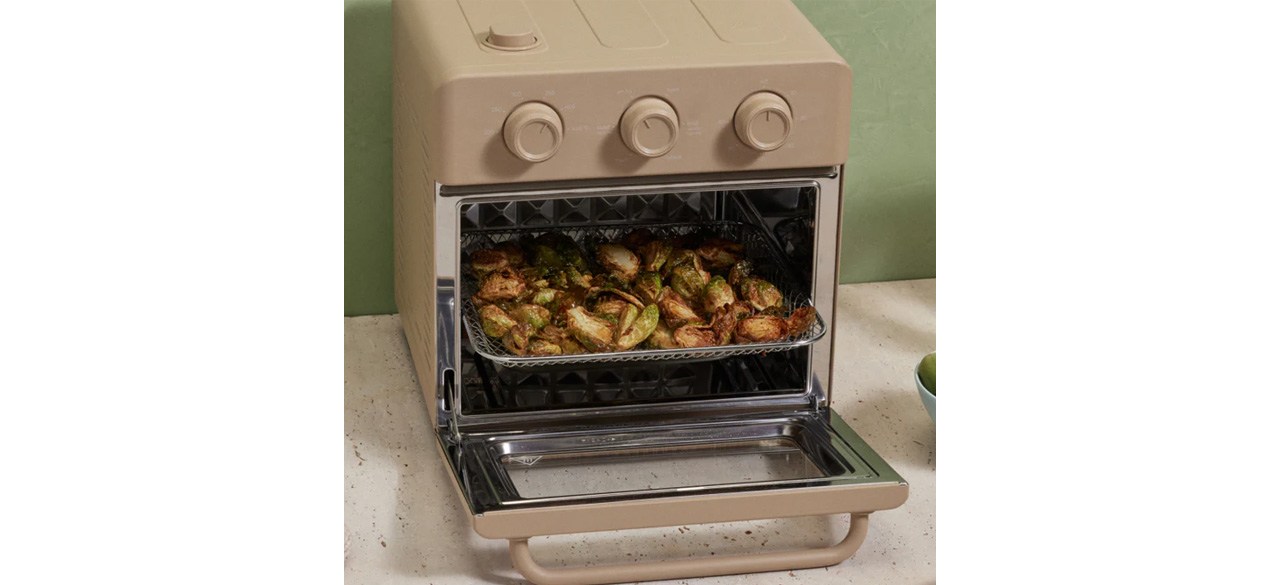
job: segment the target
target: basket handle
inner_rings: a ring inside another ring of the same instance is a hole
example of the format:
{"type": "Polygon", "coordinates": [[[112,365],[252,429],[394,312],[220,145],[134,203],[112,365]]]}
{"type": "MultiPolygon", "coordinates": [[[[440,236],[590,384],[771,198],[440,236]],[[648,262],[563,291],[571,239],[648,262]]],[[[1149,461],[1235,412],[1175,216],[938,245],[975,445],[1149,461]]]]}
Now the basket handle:
{"type": "Polygon", "coordinates": [[[593,585],[634,581],[665,580],[813,568],[837,564],[852,556],[862,544],[867,533],[868,519],[867,514],[850,514],[850,525],[848,533],[840,543],[830,547],[715,557],[707,557],[571,568],[546,568],[532,558],[527,539],[511,539],[508,544],[514,567],[529,581],[537,585],[593,585]]]}

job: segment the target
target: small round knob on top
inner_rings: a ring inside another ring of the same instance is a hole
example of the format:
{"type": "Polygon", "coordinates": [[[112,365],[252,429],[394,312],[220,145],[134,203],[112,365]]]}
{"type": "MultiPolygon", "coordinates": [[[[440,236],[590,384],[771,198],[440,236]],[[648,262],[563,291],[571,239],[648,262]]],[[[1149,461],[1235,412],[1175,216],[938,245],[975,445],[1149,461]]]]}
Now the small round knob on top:
{"type": "Polygon", "coordinates": [[[620,126],[621,138],[628,148],[640,155],[652,158],[667,154],[674,146],[678,137],[679,122],[675,111],[669,103],[656,97],[647,97],[636,101],[625,112],[621,119],[620,126]]]}
{"type": "Polygon", "coordinates": [[[507,118],[503,127],[503,135],[506,146],[514,155],[526,161],[535,163],[544,161],[552,157],[560,146],[563,134],[561,117],[548,105],[536,102],[529,102],[517,106],[507,118]]]}
{"type": "Polygon", "coordinates": [[[741,141],[749,147],[759,151],[765,152],[778,149],[785,143],[791,130],[792,120],[792,113],[786,101],[780,96],[772,92],[762,91],[750,95],[741,104],[734,115],[734,125],[736,133],[741,141]]]}
{"type": "Polygon", "coordinates": [[[515,21],[505,21],[491,25],[487,36],[483,43],[493,48],[510,51],[517,51],[532,48],[537,44],[537,38],[531,26],[526,23],[515,21]]]}

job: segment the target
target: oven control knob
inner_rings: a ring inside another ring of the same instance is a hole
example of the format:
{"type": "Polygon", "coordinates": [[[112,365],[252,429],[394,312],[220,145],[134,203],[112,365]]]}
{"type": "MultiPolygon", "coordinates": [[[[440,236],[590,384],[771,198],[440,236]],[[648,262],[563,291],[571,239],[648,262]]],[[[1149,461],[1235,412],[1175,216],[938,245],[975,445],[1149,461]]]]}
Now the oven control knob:
{"type": "Polygon", "coordinates": [[[509,116],[504,123],[503,135],[506,146],[514,155],[526,161],[535,163],[547,160],[556,153],[562,141],[563,131],[561,118],[552,108],[545,104],[534,102],[520,104],[509,116]]]}
{"type": "Polygon", "coordinates": [[[646,97],[635,102],[629,107],[621,118],[620,127],[621,138],[628,148],[640,155],[652,158],[667,154],[674,146],[678,137],[679,122],[675,111],[669,103],[661,99],[653,97],[646,97]]]}
{"type": "Polygon", "coordinates": [[[785,143],[791,131],[792,113],[786,101],[775,93],[762,91],[750,95],[741,103],[734,116],[735,131],[740,140],[750,148],[765,152],[778,149],[785,143]]]}

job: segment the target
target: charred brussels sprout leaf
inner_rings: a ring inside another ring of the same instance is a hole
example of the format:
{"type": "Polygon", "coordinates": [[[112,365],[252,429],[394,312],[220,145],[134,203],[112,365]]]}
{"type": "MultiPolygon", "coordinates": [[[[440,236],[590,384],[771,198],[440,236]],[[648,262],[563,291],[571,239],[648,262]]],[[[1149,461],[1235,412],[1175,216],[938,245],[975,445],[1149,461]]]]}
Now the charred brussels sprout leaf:
{"type": "Polygon", "coordinates": [[[670,277],[672,289],[687,300],[699,299],[710,280],[710,274],[691,265],[685,264],[673,269],[670,277]]]}
{"type": "Polygon", "coordinates": [[[559,291],[551,288],[544,288],[536,291],[530,298],[532,303],[545,306],[554,302],[559,291]]]}
{"type": "Polygon", "coordinates": [[[709,326],[689,325],[678,327],[674,332],[673,337],[678,347],[687,348],[708,347],[718,345],[718,339],[713,329],[709,326]]]}
{"type": "Polygon", "coordinates": [[[674,331],[661,320],[659,320],[653,332],[646,340],[646,346],[655,349],[678,349],[679,347],[676,343],[673,335],[674,331]]]}
{"type": "Polygon", "coordinates": [[[768,342],[780,340],[787,336],[787,321],[783,318],[770,315],[757,315],[742,319],[738,324],[734,332],[734,340],[740,343],[747,343],[768,342]]]}
{"type": "Polygon", "coordinates": [[[488,275],[483,279],[475,298],[480,301],[489,303],[516,299],[525,292],[526,286],[524,281],[516,271],[510,268],[503,268],[488,275]]]}
{"type": "Polygon", "coordinates": [[[562,355],[563,351],[560,346],[549,341],[535,338],[530,341],[526,351],[528,355],[537,356],[545,356],[562,355]]]}
{"type": "MultiPolygon", "coordinates": [[[[625,350],[633,348],[652,335],[660,322],[660,311],[656,305],[650,304],[627,324],[625,314],[616,344],[617,350],[625,350]]],[[[635,312],[634,307],[630,307],[631,312],[635,312]]]]}
{"type": "Polygon", "coordinates": [[[643,260],[642,269],[649,272],[657,272],[665,265],[673,250],[671,244],[662,240],[654,240],[638,248],[638,250],[643,260]]]}
{"type": "Polygon", "coordinates": [[[656,272],[644,272],[638,276],[633,286],[633,289],[641,301],[651,304],[656,302],[663,287],[661,276],[656,272]]]}
{"type": "Polygon", "coordinates": [[[779,289],[771,283],[763,279],[755,277],[748,277],[741,284],[742,297],[757,311],[761,311],[782,306],[783,298],[779,289]]]}
{"type": "Polygon", "coordinates": [[[799,337],[805,334],[816,321],[816,310],[812,307],[800,307],[793,312],[787,320],[788,336],[793,337],[799,337]]]}
{"type": "Polygon", "coordinates": [[[660,295],[658,305],[662,318],[670,327],[675,328],[687,324],[701,324],[703,320],[683,299],[680,295],[674,292],[670,287],[666,287],[660,295]]]}
{"type": "Polygon", "coordinates": [[[596,251],[596,259],[605,269],[622,281],[626,283],[633,281],[640,271],[640,260],[635,254],[625,247],[617,244],[601,244],[596,251]]]}
{"type": "Polygon", "coordinates": [[[706,240],[696,251],[697,255],[704,260],[707,267],[716,270],[726,269],[732,266],[741,259],[743,251],[743,245],[723,238],[716,237],[706,240]]]}
{"type": "Polygon", "coordinates": [[[534,332],[533,328],[526,323],[518,323],[512,327],[508,331],[502,338],[502,343],[507,350],[516,355],[525,355],[531,338],[534,332]]]}
{"type": "Polygon", "coordinates": [[[510,316],[518,322],[529,324],[535,331],[544,327],[551,321],[551,313],[547,308],[534,304],[520,304],[510,311],[510,316]]]}
{"type": "Polygon", "coordinates": [[[480,308],[481,325],[484,332],[487,336],[494,338],[501,338],[517,323],[508,314],[496,305],[486,305],[480,308]]]}
{"type": "Polygon", "coordinates": [[[733,304],[736,300],[733,290],[727,281],[721,276],[714,276],[707,285],[704,292],[703,306],[705,313],[712,314],[733,304]]]}
{"type": "Polygon", "coordinates": [[[608,321],[594,316],[581,307],[574,307],[567,312],[567,324],[570,334],[589,350],[593,352],[607,351],[611,346],[613,335],[613,327],[608,321]]]}

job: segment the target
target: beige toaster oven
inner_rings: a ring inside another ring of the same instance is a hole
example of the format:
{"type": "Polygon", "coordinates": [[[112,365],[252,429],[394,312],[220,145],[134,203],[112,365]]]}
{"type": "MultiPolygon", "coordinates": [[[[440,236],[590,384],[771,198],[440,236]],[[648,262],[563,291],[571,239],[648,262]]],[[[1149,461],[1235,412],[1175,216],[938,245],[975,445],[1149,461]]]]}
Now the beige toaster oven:
{"type": "Polygon", "coordinates": [[[849,558],[863,542],[870,513],[897,507],[907,499],[908,484],[829,408],[839,386],[832,369],[843,172],[850,138],[851,70],[792,4],[782,1],[676,0],[396,0],[393,5],[394,113],[394,184],[396,301],[442,457],[479,535],[509,541],[514,566],[534,583],[592,583],[677,578],[824,566],[849,558]],[[850,534],[833,547],[602,567],[548,568],[533,559],[527,541],[535,536],[826,514],[850,514],[850,534]],[[644,290],[628,264],[636,262],[661,290],[644,290]],[[673,319],[671,302],[706,309],[673,319]],[[711,312],[711,290],[726,291],[730,302],[711,312]],[[778,325],[763,336],[752,334],[743,323],[778,325]],[[678,281],[663,269],[694,276],[678,281]]]}

